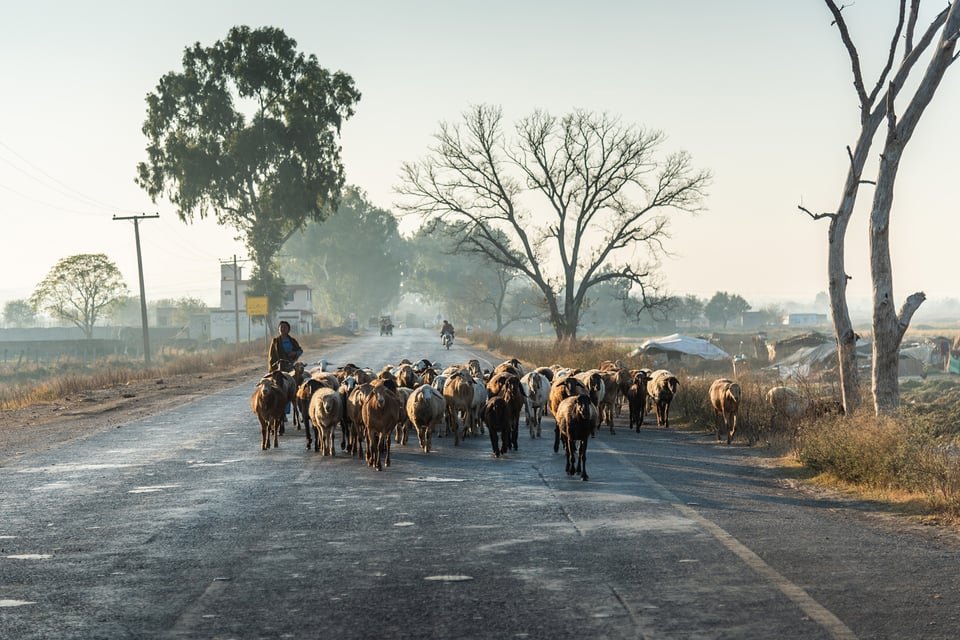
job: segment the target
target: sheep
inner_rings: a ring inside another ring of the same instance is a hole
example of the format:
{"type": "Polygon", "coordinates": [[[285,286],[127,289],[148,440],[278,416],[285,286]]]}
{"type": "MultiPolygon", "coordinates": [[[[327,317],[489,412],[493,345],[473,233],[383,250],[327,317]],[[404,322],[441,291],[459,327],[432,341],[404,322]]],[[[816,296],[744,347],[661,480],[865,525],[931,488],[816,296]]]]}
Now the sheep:
{"type": "Polygon", "coordinates": [[[325,456],[335,456],[334,440],[336,427],[342,423],[344,411],[343,400],[339,391],[325,387],[320,387],[312,394],[308,411],[312,427],[315,431],[314,451],[319,451],[325,456]]]}
{"type": "Polygon", "coordinates": [[[420,377],[411,365],[407,364],[403,364],[395,369],[394,372],[399,387],[405,387],[411,389],[415,389],[421,382],[420,377]]]}
{"type": "MultiPolygon", "coordinates": [[[[548,409],[556,421],[557,417],[557,412],[562,401],[569,397],[577,395],[586,395],[589,399],[589,392],[582,382],[573,376],[556,377],[549,391],[548,404],[548,409]]],[[[553,449],[555,453],[559,451],[560,443],[560,437],[559,424],[555,429],[555,435],[553,449]]]]}
{"type": "Polygon", "coordinates": [[[512,419],[511,411],[505,398],[499,394],[489,398],[481,412],[481,419],[487,426],[494,456],[498,458],[509,450],[511,443],[512,419]]]}
{"type": "Polygon", "coordinates": [[[362,420],[367,432],[367,464],[380,472],[384,466],[390,467],[390,444],[391,436],[399,420],[400,414],[400,401],[395,384],[388,380],[383,384],[372,386],[370,394],[365,400],[361,408],[362,420]]]}
{"type": "Polygon", "coordinates": [[[519,376],[507,371],[502,371],[493,375],[486,385],[490,397],[501,396],[506,400],[510,414],[510,444],[514,450],[518,450],[519,418],[525,404],[525,399],[519,376]]]}
{"type": "Polygon", "coordinates": [[[557,410],[557,425],[566,454],[566,471],[569,476],[579,473],[583,481],[589,480],[586,468],[586,451],[588,442],[599,425],[599,414],[597,408],[586,395],[576,395],[565,399],[560,404],[557,410]]]}
{"type": "Polygon", "coordinates": [[[322,388],[338,390],[339,385],[334,377],[334,386],[330,387],[330,381],[317,379],[312,377],[304,380],[297,390],[296,395],[296,402],[298,409],[303,417],[303,423],[305,428],[306,446],[308,450],[311,448],[311,434],[313,430],[309,424],[311,420],[310,411],[310,404],[312,396],[317,390],[322,388]]]}
{"type": "Polygon", "coordinates": [[[543,366],[544,367],[536,367],[535,371],[547,379],[548,383],[552,384],[554,375],[554,371],[552,368],[543,366]]]}
{"type": "Polygon", "coordinates": [[[292,374],[282,371],[272,371],[264,375],[262,379],[271,378],[281,387],[287,399],[287,403],[284,407],[284,414],[281,418],[279,429],[279,434],[284,436],[287,411],[291,405],[294,418],[294,424],[299,427],[298,413],[296,400],[296,396],[298,387],[292,374]]]}
{"type": "Polygon", "coordinates": [[[369,383],[363,383],[356,386],[347,397],[346,412],[351,428],[347,448],[352,456],[363,456],[363,444],[367,437],[367,432],[363,417],[362,409],[365,402],[374,389],[373,385],[369,383]]]}
{"type": "Polygon", "coordinates": [[[800,420],[804,418],[812,419],[832,413],[844,415],[843,404],[835,400],[804,398],[796,390],[782,385],[769,389],[766,395],[766,400],[773,413],[771,420],[771,430],[775,427],[775,421],[777,417],[783,417],[796,433],[800,428],[800,420]]]}
{"type": "Polygon", "coordinates": [[[406,411],[409,418],[416,430],[419,445],[424,453],[429,453],[432,447],[432,435],[435,428],[445,418],[446,403],[442,394],[436,389],[430,385],[424,384],[413,391],[407,400],[406,411]]]}
{"type": "Polygon", "coordinates": [[[470,409],[470,422],[468,427],[472,434],[477,429],[481,435],[483,432],[483,424],[481,420],[480,415],[489,397],[489,393],[484,382],[478,378],[474,378],[472,384],[474,393],[470,409]]]}
{"type": "Polygon", "coordinates": [[[679,380],[670,372],[662,369],[653,372],[647,385],[648,395],[654,403],[658,425],[669,429],[669,413],[670,405],[679,388],[679,380]]]}
{"type": "Polygon", "coordinates": [[[615,434],[614,427],[615,414],[619,416],[621,400],[629,388],[631,379],[627,369],[612,369],[600,370],[599,372],[604,384],[605,392],[603,397],[598,405],[601,423],[608,424],[611,434],[615,434]]]}
{"type": "Polygon", "coordinates": [[[590,398],[594,405],[598,407],[603,400],[606,394],[606,386],[602,376],[598,370],[590,370],[572,374],[582,382],[589,392],[590,398]]]}
{"type": "Polygon", "coordinates": [[[467,361],[467,366],[468,370],[473,377],[478,379],[482,379],[484,375],[479,360],[474,358],[467,361]]]}
{"type": "Polygon", "coordinates": [[[446,402],[447,410],[446,434],[453,430],[455,446],[460,444],[460,416],[464,415],[469,423],[469,413],[474,395],[472,376],[464,369],[457,369],[448,376],[442,392],[446,402]]]}
{"type": "Polygon", "coordinates": [[[399,420],[396,429],[396,440],[397,444],[406,445],[408,440],[409,430],[412,423],[406,409],[406,403],[414,389],[409,387],[401,386],[397,390],[401,404],[399,420]]]}
{"type": "MultiPolygon", "coordinates": [[[[296,361],[293,365],[293,370],[289,372],[293,379],[295,387],[295,394],[307,376],[306,373],[306,365],[300,361],[296,361]]],[[[302,413],[295,397],[292,401],[293,405],[294,424],[297,430],[300,430],[303,425],[305,427],[306,414],[302,413]]]]}
{"type": "Polygon", "coordinates": [[[729,379],[721,378],[714,381],[709,388],[709,397],[714,411],[717,440],[721,441],[723,432],[726,431],[727,445],[731,444],[736,429],[738,409],[741,397],[741,388],[739,384],[729,379]]]}
{"type": "Polygon", "coordinates": [[[525,411],[526,421],[531,439],[541,437],[541,419],[549,398],[550,383],[544,375],[535,370],[524,375],[521,379],[521,384],[525,399],[525,411]]]}
{"type": "Polygon", "coordinates": [[[631,372],[632,374],[631,383],[626,394],[628,402],[629,418],[629,428],[634,429],[639,433],[641,427],[645,416],[648,397],[648,391],[647,384],[649,380],[649,371],[644,369],[640,369],[631,372]]]}
{"type": "MultiPolygon", "coordinates": [[[[607,385],[607,391],[613,395],[609,403],[614,410],[616,417],[620,417],[622,401],[627,395],[629,388],[633,382],[630,370],[619,360],[615,361],[603,361],[598,368],[601,372],[605,374],[605,382],[607,385]],[[612,390],[610,386],[616,383],[616,388],[612,390]]],[[[601,420],[603,420],[603,416],[601,411],[601,420]]]]}
{"type": "Polygon", "coordinates": [[[287,403],[287,394],[284,386],[285,382],[280,371],[274,371],[262,378],[257,384],[250,401],[252,410],[257,417],[261,427],[261,450],[270,449],[270,436],[273,435],[273,447],[277,449],[279,431],[287,403]]]}
{"type": "Polygon", "coordinates": [[[519,360],[515,358],[513,358],[499,364],[494,368],[493,375],[500,373],[511,373],[515,375],[519,378],[523,376],[525,372],[519,360]]]}

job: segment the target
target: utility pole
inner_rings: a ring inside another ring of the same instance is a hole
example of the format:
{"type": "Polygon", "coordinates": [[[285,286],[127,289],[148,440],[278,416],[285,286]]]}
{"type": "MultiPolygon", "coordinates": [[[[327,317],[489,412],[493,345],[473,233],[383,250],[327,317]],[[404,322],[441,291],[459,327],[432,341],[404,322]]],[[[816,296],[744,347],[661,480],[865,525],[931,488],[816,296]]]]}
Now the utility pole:
{"type": "Polygon", "coordinates": [[[138,216],[129,216],[123,217],[113,216],[113,220],[132,220],[134,223],[137,258],[138,262],[139,287],[140,295],[142,330],[144,350],[145,366],[149,368],[151,364],[147,311],[143,273],[139,229],[139,220],[144,219],[154,219],[159,218],[159,214],[150,215],[142,214],[138,216]]]}

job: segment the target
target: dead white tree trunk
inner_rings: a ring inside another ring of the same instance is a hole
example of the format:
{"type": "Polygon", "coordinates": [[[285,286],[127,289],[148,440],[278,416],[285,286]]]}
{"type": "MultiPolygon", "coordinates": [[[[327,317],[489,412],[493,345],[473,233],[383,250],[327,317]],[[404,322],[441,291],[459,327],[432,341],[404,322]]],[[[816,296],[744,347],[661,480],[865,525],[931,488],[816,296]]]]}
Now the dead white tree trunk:
{"type": "MultiPolygon", "coordinates": [[[[850,163],[839,206],[836,212],[815,214],[800,206],[802,210],[815,219],[829,219],[828,242],[828,275],[831,312],[836,334],[842,397],[847,414],[853,413],[862,403],[856,359],[856,337],[849,314],[846,297],[848,279],[845,264],[845,236],[861,184],[878,184],[874,202],[874,210],[884,202],[892,203],[892,189],[899,160],[898,152],[895,164],[888,166],[886,173],[882,165],[877,182],[864,180],[862,176],[874,138],[881,124],[892,112],[894,101],[920,56],[932,43],[941,26],[948,22],[949,6],[936,16],[914,46],[914,38],[919,10],[919,0],[911,0],[908,14],[906,0],[900,2],[898,24],[891,39],[887,61],[872,90],[868,93],[862,76],[858,50],[853,42],[841,12],[846,6],[838,7],[833,0],[825,0],[840,34],[850,60],[861,113],[861,131],[854,150],[847,149],[850,163]],[[887,78],[893,68],[895,59],[902,43],[903,49],[902,60],[888,85],[887,78]],[[889,199],[881,198],[880,180],[890,180],[889,199]]],[[[875,239],[871,233],[871,274],[876,295],[878,274],[883,265],[874,266],[873,246],[877,247],[878,254],[886,251],[886,268],[889,276],[889,237],[875,239]]],[[[876,229],[887,229],[880,218],[876,229]]],[[[911,296],[912,304],[918,306],[921,301],[911,296]]],[[[874,364],[878,362],[875,339],[874,364]]],[[[909,320],[909,316],[902,312],[899,318],[909,320]]],[[[889,343],[883,342],[883,349],[889,349],[889,343]]],[[[944,27],[944,34],[955,33],[944,27]]],[[[904,311],[914,312],[905,304],[904,311]]],[[[887,222],[890,208],[886,207],[887,222]]],[[[889,289],[892,300],[892,281],[889,289]]],[[[902,332],[896,341],[898,347],[902,332]]]]}
{"type": "Polygon", "coordinates": [[[955,3],[945,9],[946,16],[939,40],[918,87],[899,120],[892,99],[888,101],[886,110],[887,134],[881,159],[870,219],[870,257],[873,288],[873,354],[872,387],[876,414],[888,413],[900,408],[898,374],[899,348],[913,315],[925,299],[924,292],[912,293],[906,300],[898,313],[894,310],[889,228],[895,182],[905,147],[911,138],[923,113],[932,100],[947,68],[957,59],[957,40],[960,35],[960,11],[955,3]]]}

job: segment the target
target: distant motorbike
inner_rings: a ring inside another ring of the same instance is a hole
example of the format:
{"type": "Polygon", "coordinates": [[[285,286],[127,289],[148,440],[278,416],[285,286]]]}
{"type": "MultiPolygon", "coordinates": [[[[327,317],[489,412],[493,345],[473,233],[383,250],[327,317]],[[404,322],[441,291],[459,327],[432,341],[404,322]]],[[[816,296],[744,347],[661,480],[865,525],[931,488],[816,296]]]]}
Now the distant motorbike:
{"type": "Polygon", "coordinates": [[[443,346],[444,346],[449,350],[454,341],[454,337],[452,333],[444,332],[441,338],[443,346]]]}

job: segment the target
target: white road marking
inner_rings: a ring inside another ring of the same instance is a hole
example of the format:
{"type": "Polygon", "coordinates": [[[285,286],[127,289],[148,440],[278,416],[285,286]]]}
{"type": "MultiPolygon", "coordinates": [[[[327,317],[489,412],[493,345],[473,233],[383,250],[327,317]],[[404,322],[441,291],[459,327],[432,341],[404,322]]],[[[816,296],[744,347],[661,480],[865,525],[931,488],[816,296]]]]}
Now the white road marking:
{"type": "Polygon", "coordinates": [[[16,607],[35,604],[35,602],[29,601],[18,600],[10,599],[0,599],[0,608],[7,607],[16,607]]]}
{"type": "Polygon", "coordinates": [[[812,620],[816,622],[835,638],[847,640],[856,640],[856,635],[844,623],[831,612],[817,602],[799,586],[793,583],[770,566],[755,553],[715,523],[702,516],[692,508],[684,503],[674,494],[647,475],[632,461],[628,461],[626,457],[603,442],[598,442],[599,446],[618,458],[660,495],[663,500],[669,503],[679,512],[697,523],[705,529],[718,541],[758,574],[774,585],[777,589],[793,602],[812,620]]]}

